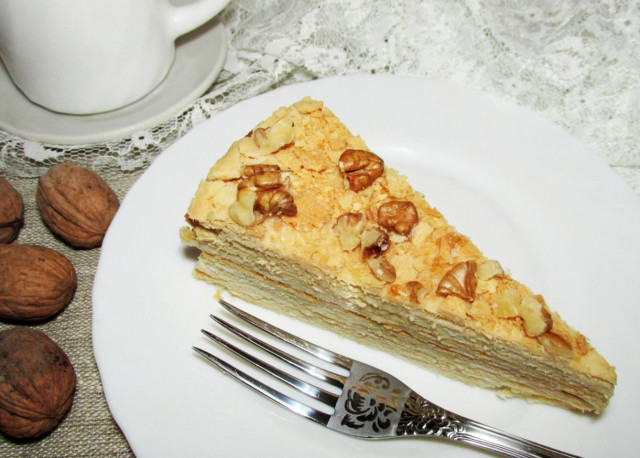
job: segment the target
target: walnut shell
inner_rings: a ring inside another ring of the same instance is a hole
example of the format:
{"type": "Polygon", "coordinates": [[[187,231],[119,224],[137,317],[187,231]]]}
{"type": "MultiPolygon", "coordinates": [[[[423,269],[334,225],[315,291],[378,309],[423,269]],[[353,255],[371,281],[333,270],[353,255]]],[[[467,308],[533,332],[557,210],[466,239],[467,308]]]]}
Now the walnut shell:
{"type": "Polygon", "coordinates": [[[43,220],[52,231],[70,245],[79,248],[92,248],[100,246],[107,230],[113,218],[119,207],[119,202],[117,196],[104,180],[92,170],[70,163],[63,163],[51,167],[47,173],[39,179],[36,197],[36,201],[43,220]]]}
{"type": "Polygon", "coordinates": [[[23,199],[20,193],[4,178],[0,176],[0,243],[10,243],[16,239],[23,224],[24,220],[24,208],[23,199]]]}
{"type": "Polygon", "coordinates": [[[73,265],[66,257],[54,250],[44,247],[20,244],[0,245],[0,319],[7,320],[28,322],[39,321],[50,317],[58,313],[66,307],[73,297],[77,284],[76,272],[73,265]]]}
{"type": "Polygon", "coordinates": [[[52,340],[41,331],[29,328],[17,327],[0,332],[0,407],[0,432],[13,439],[32,439],[43,435],[54,429],[71,407],[76,384],[76,376],[73,366],[64,351],[52,340]]]}

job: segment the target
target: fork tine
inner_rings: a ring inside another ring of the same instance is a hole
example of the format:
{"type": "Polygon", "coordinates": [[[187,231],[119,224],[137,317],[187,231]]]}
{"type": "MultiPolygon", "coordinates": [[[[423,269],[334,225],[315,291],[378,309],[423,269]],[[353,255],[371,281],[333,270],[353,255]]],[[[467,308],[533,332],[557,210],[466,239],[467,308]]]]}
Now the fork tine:
{"type": "Polygon", "coordinates": [[[212,319],[228,330],[288,364],[299,369],[312,376],[336,387],[342,389],[345,381],[345,377],[324,369],[312,365],[301,359],[283,352],[258,338],[251,335],[222,319],[214,315],[209,315],[212,319]]]}
{"type": "Polygon", "coordinates": [[[202,329],[202,333],[220,345],[226,348],[245,360],[267,373],[291,386],[299,391],[328,405],[334,407],[337,401],[338,396],[298,379],[266,362],[259,359],[230,343],[210,332],[202,329]]]}
{"type": "Polygon", "coordinates": [[[231,313],[248,323],[286,342],[323,360],[349,370],[353,362],[351,359],[314,344],[308,341],[289,333],[258,318],[238,308],[224,300],[220,299],[219,303],[231,313]]]}
{"type": "Polygon", "coordinates": [[[225,373],[233,377],[274,402],[296,413],[326,426],[330,418],[329,414],[310,407],[272,388],[210,353],[196,347],[191,347],[199,354],[214,364],[225,373]]]}

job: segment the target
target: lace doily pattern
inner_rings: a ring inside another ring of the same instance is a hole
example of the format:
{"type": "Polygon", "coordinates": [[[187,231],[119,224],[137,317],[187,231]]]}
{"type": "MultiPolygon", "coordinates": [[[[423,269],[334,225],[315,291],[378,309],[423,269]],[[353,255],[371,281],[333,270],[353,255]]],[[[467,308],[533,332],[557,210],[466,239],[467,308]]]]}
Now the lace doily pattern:
{"type": "Polygon", "coordinates": [[[362,0],[233,0],[220,17],[226,28],[229,42],[229,53],[223,72],[209,91],[180,113],[155,127],[115,141],[89,145],[63,146],[37,143],[0,131],[0,170],[2,174],[27,177],[40,175],[54,163],[69,160],[91,167],[108,177],[142,172],[154,157],[197,124],[237,102],[283,85],[341,74],[368,73],[390,73],[446,80],[489,92],[539,113],[582,141],[620,173],[635,190],[640,193],[640,57],[640,2],[629,0],[569,0],[562,2],[547,0],[517,0],[510,2],[491,0],[430,1],[408,0],[369,2],[362,0]]]}

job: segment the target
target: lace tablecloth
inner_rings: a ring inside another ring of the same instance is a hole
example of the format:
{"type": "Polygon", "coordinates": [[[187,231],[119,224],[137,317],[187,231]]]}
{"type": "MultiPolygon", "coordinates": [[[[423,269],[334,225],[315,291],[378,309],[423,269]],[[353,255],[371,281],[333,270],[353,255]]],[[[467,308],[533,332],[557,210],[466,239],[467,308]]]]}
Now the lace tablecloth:
{"type": "MultiPolygon", "coordinates": [[[[500,1],[466,0],[393,0],[372,3],[362,0],[234,0],[216,20],[224,24],[229,42],[229,52],[222,73],[210,89],[186,109],[157,126],[122,139],[96,144],[66,146],[42,144],[0,131],[0,171],[23,195],[26,207],[25,224],[18,242],[51,246],[71,258],[78,272],[79,288],[68,309],[51,322],[36,325],[65,348],[78,373],[78,388],[71,412],[51,435],[33,443],[17,444],[0,437],[0,456],[131,456],[127,442],[110,416],[91,349],[91,289],[100,250],[74,251],[53,237],[39,218],[34,199],[37,178],[56,162],[73,161],[97,170],[122,197],[158,154],[202,121],[237,102],[283,85],[341,74],[399,74],[451,81],[491,93],[538,113],[579,139],[620,174],[637,194],[640,189],[640,2],[631,0],[500,1]]],[[[11,327],[0,323],[0,329],[11,327]]]]}

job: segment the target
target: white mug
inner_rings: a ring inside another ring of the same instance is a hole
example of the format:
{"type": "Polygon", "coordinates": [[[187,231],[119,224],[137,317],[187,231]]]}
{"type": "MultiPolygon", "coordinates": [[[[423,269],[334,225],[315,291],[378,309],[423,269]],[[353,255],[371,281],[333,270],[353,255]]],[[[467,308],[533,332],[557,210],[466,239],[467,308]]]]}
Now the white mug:
{"type": "Polygon", "coordinates": [[[171,68],[175,53],[175,39],[205,23],[225,7],[229,0],[195,0],[181,6],[172,5],[169,0],[0,0],[0,55],[14,83],[31,101],[53,111],[70,114],[90,114],[110,111],[127,105],[145,96],[161,82],[171,68]]]}

